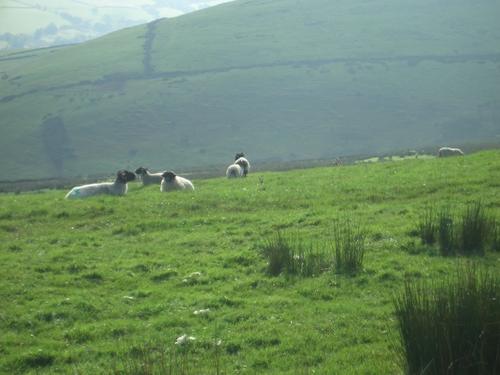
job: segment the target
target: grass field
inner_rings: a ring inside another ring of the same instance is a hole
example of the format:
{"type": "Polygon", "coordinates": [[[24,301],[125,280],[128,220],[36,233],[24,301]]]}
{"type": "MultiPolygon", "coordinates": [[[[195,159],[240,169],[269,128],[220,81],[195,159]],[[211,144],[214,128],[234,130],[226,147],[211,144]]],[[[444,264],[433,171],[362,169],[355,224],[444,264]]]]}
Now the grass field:
{"type": "Polygon", "coordinates": [[[447,207],[456,215],[478,200],[492,217],[500,217],[499,190],[500,152],[491,150],[454,158],[417,159],[277,172],[251,172],[246,179],[228,180],[221,178],[194,180],[195,192],[161,193],[158,187],[130,183],[126,197],[99,196],[83,200],[65,201],[66,191],[56,190],[0,195],[0,230],[2,241],[0,256],[0,354],[0,372],[15,374],[135,374],[230,374],[234,373],[297,374],[323,373],[348,374],[402,374],[405,368],[395,348],[399,334],[393,299],[406,282],[420,281],[434,284],[452,277],[460,270],[475,265],[498,276],[499,255],[489,250],[482,254],[442,256],[436,246],[423,244],[418,235],[419,224],[429,208],[447,207]],[[279,235],[296,254],[290,258],[302,262],[321,255],[324,263],[314,274],[284,272],[271,276],[269,246],[279,235]],[[360,228],[356,238],[364,253],[361,268],[338,269],[329,250],[338,237],[338,228],[360,228]],[[174,343],[182,335],[188,335],[184,345],[174,343]]]}

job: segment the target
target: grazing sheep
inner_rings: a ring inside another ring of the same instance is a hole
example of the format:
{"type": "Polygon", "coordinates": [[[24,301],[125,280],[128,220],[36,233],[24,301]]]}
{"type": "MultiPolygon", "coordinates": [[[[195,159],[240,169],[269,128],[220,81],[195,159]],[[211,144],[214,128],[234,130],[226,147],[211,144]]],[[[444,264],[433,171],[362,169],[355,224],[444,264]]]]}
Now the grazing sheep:
{"type": "Polygon", "coordinates": [[[173,190],[194,190],[193,184],[188,180],[182,177],[178,176],[172,171],[167,171],[162,174],[163,179],[161,183],[161,191],[165,192],[173,190]]]}
{"type": "Polygon", "coordinates": [[[228,179],[235,178],[246,177],[250,169],[250,164],[247,159],[243,157],[239,157],[234,163],[227,168],[226,172],[226,176],[228,179]]]}
{"type": "Polygon", "coordinates": [[[247,159],[243,158],[245,157],[241,157],[237,159],[234,164],[240,165],[243,169],[243,177],[246,177],[250,169],[250,164],[247,159]]]}
{"type": "Polygon", "coordinates": [[[229,166],[226,171],[226,175],[227,179],[244,177],[243,176],[243,169],[240,165],[236,164],[233,164],[229,166]]]}
{"type": "Polygon", "coordinates": [[[152,184],[161,184],[163,178],[161,172],[159,173],[150,174],[147,168],[141,166],[141,167],[135,170],[135,174],[139,176],[141,181],[143,185],[144,186],[152,184]]]}
{"type": "Polygon", "coordinates": [[[464,155],[464,154],[460,149],[456,148],[443,147],[439,149],[439,157],[444,157],[460,155],[464,155]]]}
{"type": "Polygon", "coordinates": [[[101,194],[107,194],[111,195],[124,196],[127,191],[127,182],[135,180],[136,176],[134,173],[126,170],[121,170],[117,172],[117,177],[114,182],[110,183],[110,182],[97,183],[75,187],[70,191],[68,193],[65,198],[67,199],[80,198],[85,198],[101,194]]]}

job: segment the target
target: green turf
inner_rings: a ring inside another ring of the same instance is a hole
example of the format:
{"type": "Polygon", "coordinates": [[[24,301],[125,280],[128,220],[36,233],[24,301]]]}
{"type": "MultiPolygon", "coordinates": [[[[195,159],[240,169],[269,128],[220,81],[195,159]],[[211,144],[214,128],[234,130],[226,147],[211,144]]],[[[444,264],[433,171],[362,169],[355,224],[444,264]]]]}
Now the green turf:
{"type": "Polygon", "coordinates": [[[134,366],[152,366],[142,373],[205,374],[241,372],[283,374],[329,373],[344,374],[402,374],[402,367],[392,347],[398,336],[391,296],[409,280],[439,281],[471,262],[498,273],[498,253],[487,252],[484,256],[440,256],[436,249],[423,245],[416,234],[420,218],[428,207],[450,206],[457,211],[479,200],[493,217],[499,216],[499,151],[485,151],[461,157],[407,160],[276,172],[251,172],[246,179],[227,180],[223,177],[193,181],[196,191],[162,193],[157,186],[144,187],[131,182],[126,197],[99,196],[81,200],[64,200],[65,190],[0,195],[0,233],[3,241],[0,253],[0,354],[0,372],[35,374],[139,373],[131,370],[134,366]],[[351,223],[363,229],[365,254],[361,269],[338,273],[332,265],[310,277],[289,275],[269,276],[265,245],[280,232],[290,238],[299,238],[304,245],[324,248],[333,241],[335,224],[351,223]],[[195,338],[183,346],[174,344],[184,333],[195,338]],[[150,370],[157,365],[167,366],[161,371],[150,370]]]}

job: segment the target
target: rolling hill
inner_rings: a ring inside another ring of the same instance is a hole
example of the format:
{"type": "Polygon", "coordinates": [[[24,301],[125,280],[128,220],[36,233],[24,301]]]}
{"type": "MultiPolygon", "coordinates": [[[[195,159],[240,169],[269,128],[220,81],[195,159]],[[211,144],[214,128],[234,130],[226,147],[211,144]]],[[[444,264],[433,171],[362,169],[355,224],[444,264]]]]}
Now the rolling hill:
{"type": "Polygon", "coordinates": [[[43,49],[0,52],[0,152],[2,180],[30,179],[111,173],[119,169],[147,166],[151,171],[231,162],[236,151],[244,151],[251,162],[325,158],[363,153],[378,153],[393,149],[448,145],[497,139],[500,135],[500,32],[496,16],[500,10],[500,3],[492,1],[410,1],[404,3],[392,0],[375,2],[355,1],[240,0],[169,19],[163,19],[118,31],[81,44],[43,49]]]}

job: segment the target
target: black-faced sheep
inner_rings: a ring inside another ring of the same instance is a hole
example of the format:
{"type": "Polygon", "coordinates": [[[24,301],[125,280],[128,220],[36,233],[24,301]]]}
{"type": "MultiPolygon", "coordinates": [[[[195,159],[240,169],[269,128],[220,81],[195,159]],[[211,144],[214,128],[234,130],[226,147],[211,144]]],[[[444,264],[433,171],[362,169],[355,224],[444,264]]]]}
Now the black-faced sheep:
{"type": "Polygon", "coordinates": [[[161,191],[164,192],[175,190],[194,190],[194,186],[190,181],[185,178],[178,176],[172,171],[167,171],[162,174],[163,179],[161,183],[161,191]]]}
{"type": "Polygon", "coordinates": [[[226,173],[226,175],[227,179],[238,178],[243,177],[243,169],[240,165],[236,164],[232,164],[227,168],[226,173]]]}
{"type": "Polygon", "coordinates": [[[161,172],[157,173],[151,174],[146,167],[141,167],[135,170],[135,174],[139,176],[141,182],[142,182],[143,186],[146,186],[152,184],[161,184],[161,183],[163,179],[162,174],[161,172]]]}
{"type": "Polygon", "coordinates": [[[234,163],[227,168],[226,172],[226,176],[228,179],[235,178],[246,177],[250,169],[250,164],[247,159],[243,157],[239,157],[234,163]]]}
{"type": "Polygon", "coordinates": [[[121,170],[117,172],[117,177],[113,183],[108,182],[98,183],[74,187],[73,189],[69,191],[65,198],[68,199],[81,198],[85,198],[101,194],[106,194],[120,196],[124,196],[127,191],[127,182],[135,180],[136,176],[134,173],[126,170],[121,170]]]}
{"type": "Polygon", "coordinates": [[[464,154],[460,149],[456,148],[443,147],[439,149],[439,157],[457,156],[464,155],[464,154]]]}

